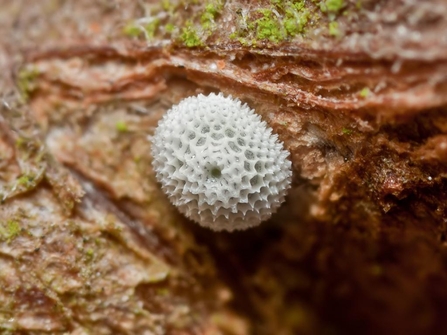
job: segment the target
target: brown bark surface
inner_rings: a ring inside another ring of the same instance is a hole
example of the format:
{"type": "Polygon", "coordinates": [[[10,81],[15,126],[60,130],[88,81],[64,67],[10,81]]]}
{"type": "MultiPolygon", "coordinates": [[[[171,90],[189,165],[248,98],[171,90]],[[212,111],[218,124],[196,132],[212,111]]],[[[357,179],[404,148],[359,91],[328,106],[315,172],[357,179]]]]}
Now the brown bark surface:
{"type": "Polygon", "coordinates": [[[401,334],[442,334],[447,316],[447,36],[447,3],[441,0],[339,1],[108,1],[0,0],[0,96],[0,297],[0,332],[6,334],[401,334]],[[212,92],[228,93],[248,103],[279,135],[290,152],[293,165],[293,186],[286,203],[270,221],[244,232],[217,233],[203,229],[182,217],[163,195],[151,169],[150,137],[160,117],[175,103],[188,96],[212,92]]]}

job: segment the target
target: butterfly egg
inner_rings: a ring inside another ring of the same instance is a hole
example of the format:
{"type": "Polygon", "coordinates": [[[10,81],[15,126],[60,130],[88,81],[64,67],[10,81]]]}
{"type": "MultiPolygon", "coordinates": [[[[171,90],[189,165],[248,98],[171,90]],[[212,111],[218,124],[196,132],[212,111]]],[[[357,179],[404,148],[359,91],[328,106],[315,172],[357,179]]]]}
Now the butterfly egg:
{"type": "Polygon", "coordinates": [[[271,216],[283,203],[291,182],[292,171],[289,153],[267,125],[247,105],[232,97],[212,93],[208,96],[200,95],[186,98],[170,109],[160,121],[152,138],[152,147],[153,165],[157,179],[170,200],[184,215],[202,226],[218,231],[225,230],[229,231],[240,230],[256,226],[271,216]]]}

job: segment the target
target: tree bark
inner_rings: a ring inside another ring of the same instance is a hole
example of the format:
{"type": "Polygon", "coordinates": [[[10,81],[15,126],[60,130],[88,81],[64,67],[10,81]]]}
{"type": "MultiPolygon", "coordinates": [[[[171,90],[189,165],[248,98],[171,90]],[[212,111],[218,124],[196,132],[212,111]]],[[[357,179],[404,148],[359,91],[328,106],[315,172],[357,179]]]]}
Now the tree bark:
{"type": "Polygon", "coordinates": [[[2,102],[0,125],[0,328],[4,334],[297,334],[353,333],[372,334],[437,334],[442,332],[447,314],[447,253],[446,249],[447,195],[447,38],[447,5],[444,0],[412,1],[326,0],[278,1],[101,1],[0,1],[0,57],[2,102]],[[219,233],[203,229],[180,215],[160,190],[151,167],[150,138],[158,121],[171,106],[187,96],[213,92],[232,95],[247,103],[273,128],[290,152],[293,166],[293,186],[286,203],[266,224],[243,232],[219,233]]]}

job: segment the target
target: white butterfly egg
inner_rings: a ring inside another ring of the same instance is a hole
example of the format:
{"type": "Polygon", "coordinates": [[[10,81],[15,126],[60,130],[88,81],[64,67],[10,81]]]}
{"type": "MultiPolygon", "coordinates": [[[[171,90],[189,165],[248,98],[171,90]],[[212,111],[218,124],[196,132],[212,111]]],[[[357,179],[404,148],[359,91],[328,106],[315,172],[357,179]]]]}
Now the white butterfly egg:
{"type": "Polygon", "coordinates": [[[167,112],[159,123],[152,140],[153,166],[158,180],[171,201],[184,215],[203,226],[217,231],[224,230],[230,231],[252,227],[269,218],[278,208],[284,200],[291,183],[291,163],[288,159],[289,153],[267,125],[254,111],[237,99],[214,94],[206,96],[200,94],[183,100],[167,112]]]}

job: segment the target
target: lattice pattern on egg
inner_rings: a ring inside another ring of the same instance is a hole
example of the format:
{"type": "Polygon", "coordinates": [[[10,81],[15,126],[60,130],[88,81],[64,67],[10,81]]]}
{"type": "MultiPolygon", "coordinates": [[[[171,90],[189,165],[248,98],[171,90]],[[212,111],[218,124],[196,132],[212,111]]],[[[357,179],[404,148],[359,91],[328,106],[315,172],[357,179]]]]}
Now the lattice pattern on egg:
{"type": "Polygon", "coordinates": [[[289,154],[265,122],[246,105],[231,97],[225,97],[221,94],[211,94],[207,96],[201,95],[185,99],[168,111],[159,123],[152,140],[153,165],[158,180],[172,203],[185,215],[201,225],[217,230],[227,230],[244,229],[257,225],[270,217],[282,203],[290,185],[291,174],[291,162],[286,158],[289,154]]]}

